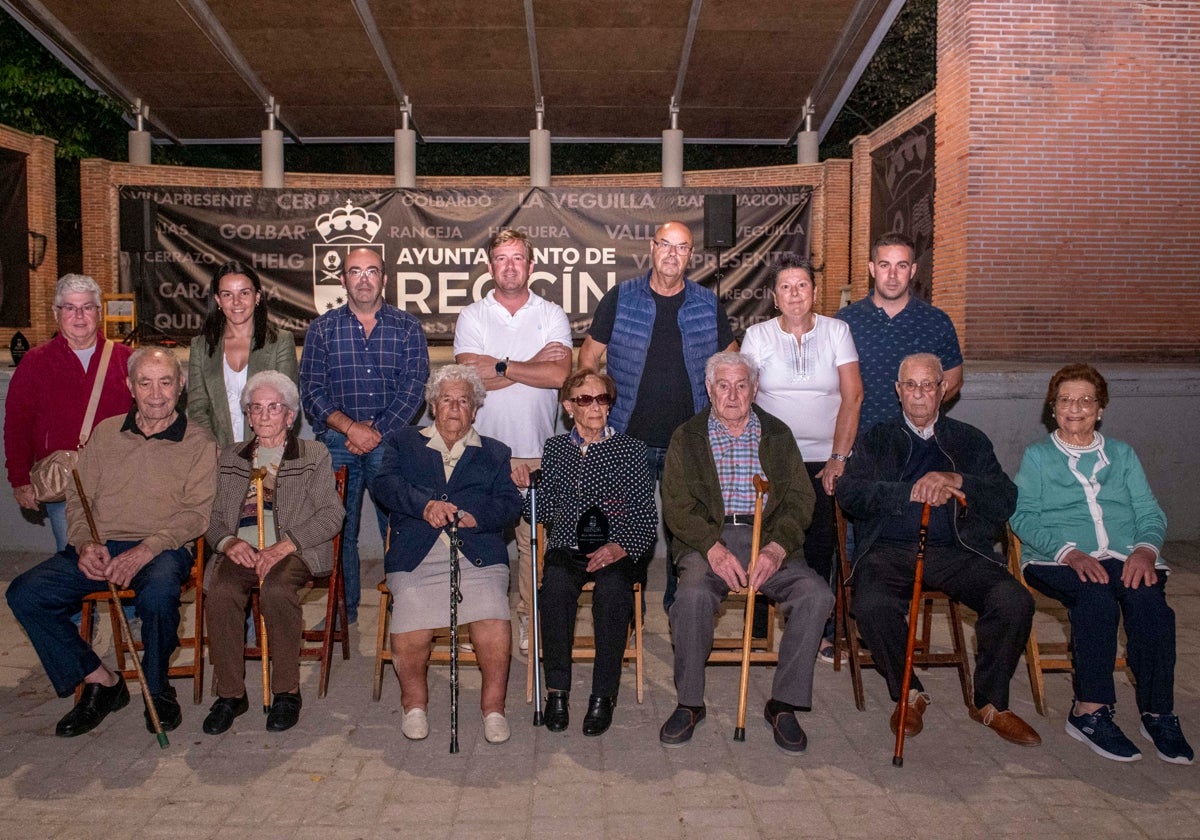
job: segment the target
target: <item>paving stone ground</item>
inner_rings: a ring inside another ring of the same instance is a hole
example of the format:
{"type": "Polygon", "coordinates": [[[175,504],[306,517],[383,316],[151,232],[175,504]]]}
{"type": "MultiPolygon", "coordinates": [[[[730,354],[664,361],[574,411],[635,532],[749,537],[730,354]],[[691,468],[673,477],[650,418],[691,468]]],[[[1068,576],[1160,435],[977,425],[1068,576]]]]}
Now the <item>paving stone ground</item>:
{"type": "MultiPolygon", "coordinates": [[[[463,667],[459,755],[449,755],[448,669],[431,669],[431,735],[423,742],[407,742],[400,733],[399,688],[389,671],[380,703],[371,701],[370,685],[376,622],[375,591],[367,590],[349,661],[335,660],[328,697],[316,699],[316,666],[303,666],[304,708],[299,726],[283,734],[266,733],[256,704],[223,736],[209,737],[200,730],[208,706],[184,705],[184,721],[164,751],[145,730],[138,700],[79,739],[56,739],[52,728],[71,702],[55,697],[26,637],[5,607],[0,614],[0,837],[341,838],[635,838],[975,837],[1200,838],[1200,768],[1165,764],[1149,751],[1141,762],[1123,765],[1100,759],[1062,731],[1071,692],[1067,674],[1046,675],[1051,717],[1040,718],[1033,707],[1023,663],[1012,685],[1012,707],[1043,734],[1041,748],[1012,747],[968,718],[953,671],[940,668],[922,678],[934,696],[922,735],[908,741],[904,768],[892,767],[886,686],[876,673],[866,673],[866,712],[854,708],[848,671],[818,663],[814,710],[800,717],[810,739],[808,753],[794,758],[778,751],[760,714],[771,679],[766,667],[752,670],[746,742],[734,742],[738,667],[709,667],[708,716],[689,745],[667,750],[657,741],[658,728],[674,707],[669,641],[661,601],[661,559],[652,567],[647,616],[646,702],[636,704],[632,671],[626,673],[613,728],[602,738],[584,738],[579,731],[590,683],[590,665],[575,669],[571,730],[558,736],[532,726],[532,708],[524,703],[525,659],[514,655],[508,698],[513,738],[503,746],[488,745],[482,738],[476,671],[463,667]]],[[[1171,543],[1165,553],[1174,568],[1167,591],[1179,621],[1176,708],[1193,743],[1200,743],[1200,543],[1171,543]]],[[[1118,676],[1118,722],[1140,743],[1129,677],[1118,676]]],[[[41,557],[0,551],[0,587],[41,557]]],[[[1041,602],[1036,625],[1044,639],[1062,638],[1062,613],[1041,602]]],[[[247,668],[247,689],[253,699],[262,689],[257,667],[247,668]]],[[[364,569],[365,582],[381,577],[378,559],[364,569]]],[[[101,631],[96,645],[112,659],[108,632],[101,631]]]]}

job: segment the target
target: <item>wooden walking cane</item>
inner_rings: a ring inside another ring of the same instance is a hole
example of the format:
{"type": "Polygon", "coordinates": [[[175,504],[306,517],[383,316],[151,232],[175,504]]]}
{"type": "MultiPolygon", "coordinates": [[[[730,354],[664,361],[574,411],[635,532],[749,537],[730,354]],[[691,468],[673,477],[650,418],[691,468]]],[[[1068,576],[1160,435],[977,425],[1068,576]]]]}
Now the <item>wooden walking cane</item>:
{"type": "MultiPolygon", "coordinates": [[[[259,592],[260,602],[258,626],[262,667],[262,690],[263,712],[268,714],[271,704],[269,647],[266,624],[261,604],[264,578],[259,577],[259,592]]],[[[267,467],[258,467],[251,471],[251,479],[256,491],[257,547],[260,552],[265,548],[265,535],[263,481],[267,474],[267,467]]]]}
{"type": "Polygon", "coordinates": [[[769,481],[756,474],[753,478],[753,484],[756,492],[751,550],[747,572],[745,616],[742,645],[742,655],[738,702],[737,719],[734,736],[735,741],[745,741],[745,725],[751,651],[755,595],[753,577],[761,545],[761,532],[763,500],[770,488],[769,481]]]}
{"type": "MultiPolygon", "coordinates": [[[[142,665],[132,638],[127,618],[121,605],[118,591],[114,581],[107,580],[110,594],[115,604],[123,636],[132,659],[143,698],[149,714],[158,744],[164,750],[169,744],[169,740],[163,728],[145,677],[142,665]]],[[[93,542],[103,546],[91,509],[84,491],[78,470],[71,470],[82,508],[89,526],[93,542]]]]}
{"type": "MultiPolygon", "coordinates": [[[[921,599],[923,570],[931,508],[930,503],[924,503],[922,510],[915,567],[912,598],[910,603],[904,671],[898,709],[898,723],[893,761],[895,767],[903,767],[903,753],[908,706],[908,695],[910,690],[915,649],[916,631],[921,599]]],[[[956,491],[951,492],[965,506],[965,496],[956,491]]]]}
{"type": "Polygon", "coordinates": [[[931,507],[929,503],[924,503],[922,510],[914,575],[914,580],[909,612],[905,660],[901,691],[898,708],[899,713],[893,762],[895,767],[902,767],[909,694],[911,682],[917,625],[921,598],[923,569],[931,507]]]}

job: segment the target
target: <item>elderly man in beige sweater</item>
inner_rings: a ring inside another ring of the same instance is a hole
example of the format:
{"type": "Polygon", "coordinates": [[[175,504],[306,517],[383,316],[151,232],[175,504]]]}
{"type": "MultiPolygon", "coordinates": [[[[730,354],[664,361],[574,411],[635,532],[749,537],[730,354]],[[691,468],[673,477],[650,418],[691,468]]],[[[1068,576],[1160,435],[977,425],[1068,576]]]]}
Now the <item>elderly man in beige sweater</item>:
{"type": "MultiPolygon", "coordinates": [[[[7,590],[7,601],[31,640],[59,697],[70,695],[81,681],[84,685],[80,700],[57,724],[56,735],[69,738],[93,730],[108,713],[124,707],[131,698],[122,678],[105,666],[70,621],[86,595],[106,589],[109,582],[135,589],[134,606],[142,622],[143,662],[148,686],[164,730],[174,729],[181,721],[181,710],[167,679],[168,661],[179,643],[178,632],[181,589],[191,570],[192,556],[185,544],[206,531],[216,488],[216,445],[212,436],[175,409],[185,381],[178,360],[168,351],[154,347],[137,349],[130,358],[128,383],[135,403],[127,415],[110,418],[97,425],[86,447],[79,453],[78,470],[102,542],[94,541],[79,497],[72,485],[67,495],[68,547],[15,579],[7,590]]],[[[148,710],[146,725],[153,732],[148,710]]]]}

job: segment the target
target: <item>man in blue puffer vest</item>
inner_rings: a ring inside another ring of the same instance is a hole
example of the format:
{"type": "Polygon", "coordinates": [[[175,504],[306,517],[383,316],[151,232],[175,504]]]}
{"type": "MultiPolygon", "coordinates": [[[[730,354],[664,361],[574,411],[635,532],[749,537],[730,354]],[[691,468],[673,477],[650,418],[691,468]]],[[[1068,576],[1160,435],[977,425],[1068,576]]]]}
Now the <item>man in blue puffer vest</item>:
{"type": "MultiPolygon", "coordinates": [[[[651,242],[652,270],[647,274],[621,283],[609,291],[598,304],[589,332],[579,353],[579,365],[597,370],[607,352],[608,373],[617,382],[617,399],[608,419],[611,427],[646,443],[650,469],[661,485],[666,450],[675,428],[709,405],[704,379],[706,358],[719,351],[737,347],[725,310],[712,291],[686,278],[686,271],[693,249],[693,237],[687,225],[671,220],[657,229],[651,242]],[[647,376],[647,360],[653,360],[647,376]]],[[[675,577],[668,533],[668,577],[663,608],[669,608],[674,599],[675,577]]]]}

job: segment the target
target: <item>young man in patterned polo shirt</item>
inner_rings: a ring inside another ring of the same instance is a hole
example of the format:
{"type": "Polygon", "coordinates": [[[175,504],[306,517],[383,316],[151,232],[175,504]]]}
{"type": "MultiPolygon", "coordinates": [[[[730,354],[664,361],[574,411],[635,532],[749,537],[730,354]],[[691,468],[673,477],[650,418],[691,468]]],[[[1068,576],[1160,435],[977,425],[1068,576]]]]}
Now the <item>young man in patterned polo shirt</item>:
{"type": "Polygon", "coordinates": [[[963,380],[963,359],[954,325],[944,311],[912,295],[911,284],[917,270],[915,244],[904,234],[893,232],[879,237],[872,246],[868,267],[874,283],[872,292],[863,299],[840,310],[835,316],[849,324],[858,353],[864,392],[858,432],[862,435],[880,422],[897,420],[902,416],[894,387],[895,375],[902,360],[913,353],[928,352],[938,356],[944,370],[944,401],[950,401],[960,390],[963,380]]]}

